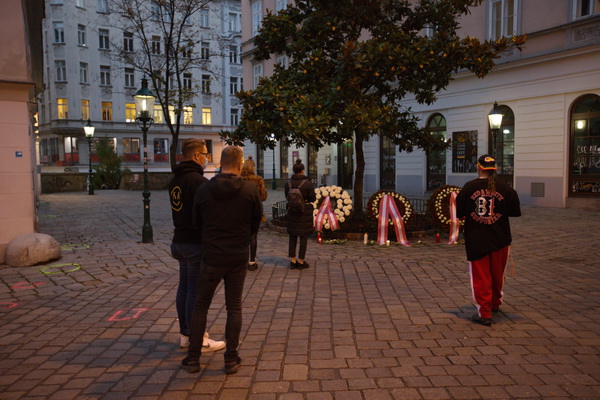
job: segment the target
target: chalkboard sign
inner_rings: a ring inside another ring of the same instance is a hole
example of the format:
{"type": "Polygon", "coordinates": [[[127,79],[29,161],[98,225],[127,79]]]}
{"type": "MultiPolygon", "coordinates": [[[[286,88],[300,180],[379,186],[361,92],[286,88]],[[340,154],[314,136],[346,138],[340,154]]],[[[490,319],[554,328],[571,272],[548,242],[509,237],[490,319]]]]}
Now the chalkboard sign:
{"type": "Polygon", "coordinates": [[[468,131],[452,132],[452,173],[472,173],[476,172],[477,156],[477,139],[478,133],[478,130],[468,131]]]}

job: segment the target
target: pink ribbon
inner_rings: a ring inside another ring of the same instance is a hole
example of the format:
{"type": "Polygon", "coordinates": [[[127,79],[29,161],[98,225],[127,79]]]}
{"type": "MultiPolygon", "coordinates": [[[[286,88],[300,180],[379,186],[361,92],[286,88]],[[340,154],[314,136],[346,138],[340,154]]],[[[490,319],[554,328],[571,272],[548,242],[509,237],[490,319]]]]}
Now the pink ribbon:
{"type": "Polygon", "coordinates": [[[388,237],[388,217],[391,217],[393,222],[398,242],[404,246],[411,247],[406,237],[403,220],[392,196],[384,194],[380,204],[378,226],[378,244],[385,245],[388,237]]]}
{"type": "Polygon", "coordinates": [[[457,217],[457,212],[456,199],[459,192],[453,191],[450,197],[450,204],[449,208],[450,216],[450,226],[449,239],[448,244],[456,244],[458,239],[459,231],[459,220],[457,217]]]}
{"type": "Polygon", "coordinates": [[[339,229],[339,224],[336,218],[336,216],[332,209],[330,196],[327,196],[321,205],[314,220],[315,231],[322,231],[324,223],[325,216],[327,215],[330,227],[332,231],[339,229]]]}

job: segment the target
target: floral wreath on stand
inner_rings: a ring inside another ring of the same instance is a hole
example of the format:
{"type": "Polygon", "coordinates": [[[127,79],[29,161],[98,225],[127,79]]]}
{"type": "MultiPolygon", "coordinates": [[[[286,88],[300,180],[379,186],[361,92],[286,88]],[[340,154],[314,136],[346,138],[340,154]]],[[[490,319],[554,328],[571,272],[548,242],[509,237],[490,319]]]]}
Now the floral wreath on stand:
{"type": "MultiPolygon", "coordinates": [[[[315,208],[313,212],[313,218],[316,217],[324,200],[329,196],[332,209],[335,215],[337,220],[340,225],[348,219],[352,212],[353,208],[353,203],[349,193],[338,186],[332,185],[318,188],[315,189],[316,201],[312,203],[313,207],[315,208]]],[[[325,222],[323,225],[323,229],[331,229],[328,219],[326,214],[325,218],[325,222]]]]}
{"type": "MultiPolygon", "coordinates": [[[[399,212],[402,216],[405,229],[415,222],[416,216],[413,207],[408,199],[404,196],[395,192],[382,190],[373,194],[368,201],[367,205],[368,217],[376,223],[378,222],[380,211],[380,204],[383,197],[386,194],[392,197],[397,207],[399,212]]],[[[388,218],[388,224],[393,226],[394,222],[391,218],[388,218]]]]}
{"type": "MultiPolygon", "coordinates": [[[[444,185],[434,191],[428,201],[428,212],[432,219],[432,221],[442,229],[447,229],[451,223],[450,208],[450,200],[452,192],[461,192],[461,187],[450,185],[444,185]]],[[[459,221],[460,227],[464,226],[464,219],[459,221]]]]}

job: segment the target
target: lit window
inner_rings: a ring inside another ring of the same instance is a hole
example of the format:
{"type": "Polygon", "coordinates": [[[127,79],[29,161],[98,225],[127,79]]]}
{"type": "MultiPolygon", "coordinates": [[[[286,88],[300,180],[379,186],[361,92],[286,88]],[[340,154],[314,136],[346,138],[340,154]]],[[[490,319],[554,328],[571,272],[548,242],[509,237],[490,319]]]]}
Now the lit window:
{"type": "Polygon", "coordinates": [[[126,103],[125,106],[125,118],[126,122],[135,122],[136,118],[136,114],[135,103],[126,103]]]}
{"type": "Polygon", "coordinates": [[[209,10],[205,8],[204,8],[200,10],[200,26],[204,28],[208,28],[209,26],[209,10]]]}
{"type": "Polygon", "coordinates": [[[106,86],[110,86],[111,84],[111,70],[110,66],[101,66],[100,69],[100,85],[106,86]]]}
{"type": "Polygon", "coordinates": [[[575,10],[574,14],[575,18],[587,17],[588,16],[600,13],[600,2],[597,0],[575,0],[574,3],[575,10]]]}
{"type": "Polygon", "coordinates": [[[85,25],[78,24],[78,45],[81,46],[87,46],[86,29],[85,25]]]}
{"type": "Polygon", "coordinates": [[[184,115],[183,113],[184,120],[184,124],[193,124],[193,108],[190,106],[185,106],[184,108],[183,106],[184,115]]]}
{"type": "Polygon", "coordinates": [[[211,80],[209,75],[202,75],[201,88],[201,92],[204,94],[209,94],[211,93],[210,86],[211,80]]]}
{"type": "Polygon", "coordinates": [[[58,119],[68,119],[68,99],[64,98],[58,98],[57,101],[57,105],[58,119]]]}
{"type": "Polygon", "coordinates": [[[54,43],[59,44],[64,44],[65,42],[65,36],[64,23],[62,22],[53,22],[54,36],[54,43]]]}
{"type": "Polygon", "coordinates": [[[104,50],[109,50],[110,48],[109,35],[109,30],[103,29],[99,29],[99,49],[104,50]]]}
{"type": "Polygon", "coordinates": [[[252,37],[257,35],[262,23],[262,0],[253,0],[251,4],[252,20],[252,37]]]}
{"type": "Polygon", "coordinates": [[[90,101],[88,100],[81,100],[81,116],[82,120],[86,121],[86,120],[90,119],[90,101]]]}
{"type": "Polygon", "coordinates": [[[102,120],[105,121],[112,121],[112,102],[103,102],[101,103],[102,111],[102,120]]]}
{"type": "Polygon", "coordinates": [[[134,69],[126,68],[125,71],[124,75],[125,79],[125,87],[135,87],[135,83],[134,76],[135,78],[134,69]]]}
{"type": "Polygon", "coordinates": [[[57,60],[55,61],[56,73],[56,81],[60,82],[64,82],[67,80],[66,75],[66,62],[63,60],[57,60]]]}
{"type": "Polygon", "coordinates": [[[159,55],[161,52],[161,40],[160,36],[152,36],[151,49],[151,53],[155,55],[159,55]]]}
{"type": "Polygon", "coordinates": [[[123,51],[128,52],[132,52],[134,51],[133,40],[133,33],[129,32],[124,32],[123,35],[124,35],[123,40],[123,51]]]}
{"type": "Polygon", "coordinates": [[[201,45],[201,59],[206,60],[210,59],[209,58],[209,43],[207,42],[202,42],[201,45]]]}
{"type": "Polygon", "coordinates": [[[235,126],[239,124],[239,110],[237,109],[231,109],[231,125],[235,126]]]}
{"type": "Polygon", "coordinates": [[[168,107],[169,116],[171,123],[174,123],[176,119],[175,108],[174,106],[170,105],[168,107]]]}
{"type": "Polygon", "coordinates": [[[154,109],[153,116],[154,123],[163,123],[163,116],[162,107],[159,105],[154,105],[154,109]]]}
{"type": "Polygon", "coordinates": [[[88,64],[86,63],[80,63],[80,83],[87,84],[88,82],[88,64]]]}
{"type": "Polygon", "coordinates": [[[489,14],[491,19],[490,24],[490,39],[496,39],[503,36],[511,36],[517,34],[517,12],[519,5],[519,0],[490,0],[490,12],[489,14]]]}
{"type": "Polygon", "coordinates": [[[254,87],[252,88],[256,89],[258,86],[263,75],[263,68],[262,64],[255,64],[253,68],[254,87]]]}
{"type": "Polygon", "coordinates": [[[211,114],[211,108],[209,107],[205,107],[203,108],[202,109],[202,124],[205,125],[211,125],[212,121],[211,114]]]}

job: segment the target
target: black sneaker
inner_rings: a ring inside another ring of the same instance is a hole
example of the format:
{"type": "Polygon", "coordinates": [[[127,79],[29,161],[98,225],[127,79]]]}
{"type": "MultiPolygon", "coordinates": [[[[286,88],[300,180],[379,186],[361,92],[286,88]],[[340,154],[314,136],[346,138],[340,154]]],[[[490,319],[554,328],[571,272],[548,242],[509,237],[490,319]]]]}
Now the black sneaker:
{"type": "Polygon", "coordinates": [[[254,271],[259,268],[258,267],[258,266],[256,262],[249,262],[248,266],[248,270],[250,271],[254,271]]]}
{"type": "Polygon", "coordinates": [[[231,361],[226,361],[224,366],[224,370],[225,374],[234,374],[238,372],[240,366],[242,361],[240,357],[236,357],[236,359],[231,361]]]}
{"type": "Polygon", "coordinates": [[[478,315],[479,314],[474,314],[471,319],[472,319],[473,322],[486,326],[491,326],[492,324],[493,323],[491,318],[483,318],[478,315]]]}
{"type": "Polygon", "coordinates": [[[200,371],[199,358],[187,356],[187,357],[182,360],[181,365],[182,369],[183,369],[190,373],[196,373],[200,371]]]}
{"type": "Polygon", "coordinates": [[[299,269],[306,269],[310,267],[309,262],[308,264],[305,260],[303,263],[295,263],[297,264],[296,268],[299,269]]]}
{"type": "Polygon", "coordinates": [[[296,262],[290,262],[290,269],[297,269],[298,267],[298,263],[296,262]]]}

